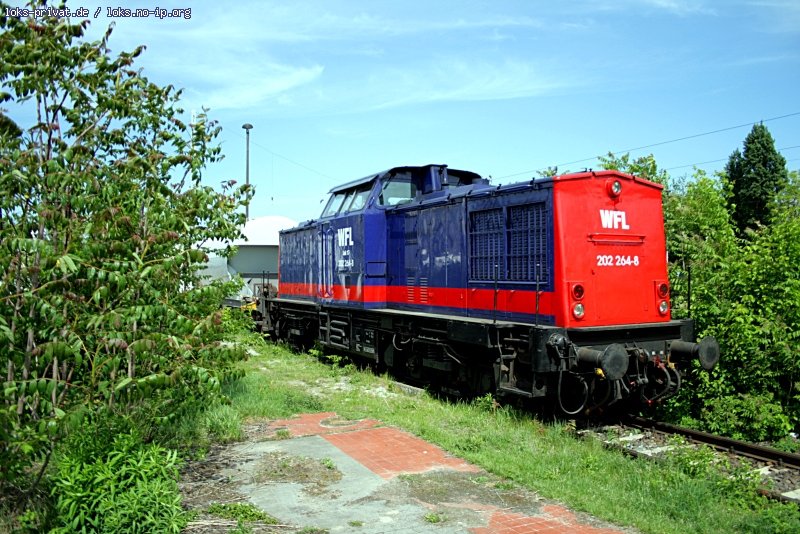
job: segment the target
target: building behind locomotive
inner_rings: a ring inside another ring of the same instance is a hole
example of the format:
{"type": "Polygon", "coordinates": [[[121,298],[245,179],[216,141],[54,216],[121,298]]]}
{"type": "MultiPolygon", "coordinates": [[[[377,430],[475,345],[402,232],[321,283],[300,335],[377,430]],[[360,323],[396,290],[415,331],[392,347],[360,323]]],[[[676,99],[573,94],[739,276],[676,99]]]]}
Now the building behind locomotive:
{"type": "Polygon", "coordinates": [[[660,185],[612,171],[586,172],[494,188],[476,174],[431,165],[397,168],[334,188],[320,219],[281,234],[281,295],[270,304],[274,334],[307,344],[317,338],[323,345],[359,354],[419,376],[435,375],[439,382],[479,384],[478,389],[534,397],[572,389],[580,409],[597,402],[598,390],[603,404],[632,396],[650,402],[672,395],[681,383],[677,365],[694,356],[708,369],[717,361],[718,348],[713,340],[693,344],[691,320],[673,321],[670,314],[660,185]],[[476,378],[476,368],[494,375],[476,378]]]}

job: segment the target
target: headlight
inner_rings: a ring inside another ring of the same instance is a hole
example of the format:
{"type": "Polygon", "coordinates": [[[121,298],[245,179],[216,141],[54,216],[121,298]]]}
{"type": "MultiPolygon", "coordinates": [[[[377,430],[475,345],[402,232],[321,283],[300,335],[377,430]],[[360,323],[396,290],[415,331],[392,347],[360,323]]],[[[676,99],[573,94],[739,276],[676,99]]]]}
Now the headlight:
{"type": "Polygon", "coordinates": [[[666,300],[662,300],[659,304],[659,311],[662,315],[666,315],[666,312],[667,314],[669,308],[668,304],[666,300]]]}
{"type": "Polygon", "coordinates": [[[585,313],[585,309],[583,304],[579,303],[574,305],[573,310],[573,314],[576,319],[581,319],[584,317],[585,313]]]}
{"type": "Polygon", "coordinates": [[[621,181],[617,179],[611,179],[606,182],[606,187],[608,195],[614,198],[618,197],[621,193],[622,187],[621,181]]]}

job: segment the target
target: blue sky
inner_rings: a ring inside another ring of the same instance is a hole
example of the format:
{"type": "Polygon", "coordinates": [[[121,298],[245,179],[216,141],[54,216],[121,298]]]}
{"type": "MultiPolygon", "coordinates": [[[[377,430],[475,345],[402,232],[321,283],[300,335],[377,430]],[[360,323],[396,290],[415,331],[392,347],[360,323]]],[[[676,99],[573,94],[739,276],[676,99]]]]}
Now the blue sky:
{"type": "Polygon", "coordinates": [[[595,156],[725,129],[720,132],[631,152],[633,157],[649,154],[674,177],[692,173],[692,163],[723,160],[698,166],[710,172],[721,169],[732,151],[740,147],[753,122],[764,120],[792,169],[800,168],[800,0],[705,0],[439,1],[346,1],[342,0],[237,2],[167,0],[164,9],[191,7],[191,19],[128,19],[107,17],[109,3],[71,2],[68,7],[102,8],[89,34],[97,37],[112,20],[117,24],[110,43],[116,53],[145,43],[147,49],[137,63],[152,80],[185,88],[186,112],[206,106],[224,129],[220,140],[227,159],[207,170],[205,181],[213,186],[226,179],[245,180],[245,122],[251,123],[250,178],[256,189],[250,217],[274,214],[302,220],[318,216],[321,198],[334,185],[394,166],[441,163],[491,176],[496,184],[529,179],[537,169],[557,165],[561,171],[598,167],[595,156]]]}

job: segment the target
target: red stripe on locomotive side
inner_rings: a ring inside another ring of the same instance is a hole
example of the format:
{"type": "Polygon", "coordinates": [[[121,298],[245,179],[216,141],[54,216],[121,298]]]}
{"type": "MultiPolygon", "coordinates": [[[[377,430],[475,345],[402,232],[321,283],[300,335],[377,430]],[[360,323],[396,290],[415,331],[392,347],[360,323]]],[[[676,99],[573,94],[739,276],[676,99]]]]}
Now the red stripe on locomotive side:
{"type": "MultiPolygon", "coordinates": [[[[280,296],[289,298],[294,297],[311,298],[317,300],[332,300],[359,303],[411,304],[447,308],[454,310],[469,308],[490,311],[495,309],[495,293],[494,289],[470,288],[452,288],[436,287],[422,288],[414,286],[364,286],[360,288],[355,286],[346,287],[339,285],[332,286],[326,295],[317,284],[280,282],[280,296]]],[[[529,290],[507,289],[498,289],[496,309],[500,312],[531,314],[536,313],[536,292],[529,290]]],[[[539,313],[543,315],[556,315],[554,304],[555,300],[552,292],[540,292],[539,301],[539,313]]]]}

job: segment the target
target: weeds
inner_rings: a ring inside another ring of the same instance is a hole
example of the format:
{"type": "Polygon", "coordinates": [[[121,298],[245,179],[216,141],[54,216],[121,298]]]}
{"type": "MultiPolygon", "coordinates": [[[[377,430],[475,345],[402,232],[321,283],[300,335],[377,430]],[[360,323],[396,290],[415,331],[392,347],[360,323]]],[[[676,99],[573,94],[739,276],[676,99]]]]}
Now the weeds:
{"type": "Polygon", "coordinates": [[[685,439],[676,436],[670,441],[677,446],[667,454],[669,463],[690,477],[709,482],[722,494],[742,508],[756,510],[763,507],[765,503],[764,497],[759,494],[759,490],[764,487],[761,475],[753,467],[751,463],[744,459],[739,460],[739,464],[733,465],[727,457],[714,451],[707,446],[688,446],[685,439]]]}
{"type": "Polygon", "coordinates": [[[324,467],[330,470],[334,470],[336,469],[336,465],[335,464],[331,459],[326,457],[327,458],[323,458],[320,462],[324,467]]]}
{"type": "Polygon", "coordinates": [[[436,524],[442,522],[446,520],[446,516],[435,512],[430,512],[424,516],[424,520],[429,523],[436,524]]]}
{"type": "Polygon", "coordinates": [[[230,530],[228,534],[253,534],[253,528],[246,524],[241,521],[237,521],[237,525],[234,529],[230,530]]]}
{"type": "Polygon", "coordinates": [[[181,507],[177,483],[179,463],[176,452],[153,445],[144,445],[135,434],[119,434],[103,449],[90,432],[86,437],[80,435],[73,438],[73,445],[58,462],[58,473],[54,475],[52,493],[56,500],[55,506],[60,524],[50,532],[56,533],[82,531],[117,532],[179,532],[188,521],[181,507]]]}
{"type": "Polygon", "coordinates": [[[278,524],[277,519],[249,503],[215,503],[210,505],[207,511],[210,514],[226,519],[236,520],[239,522],[250,522],[259,521],[265,524],[278,524]]]}
{"type": "Polygon", "coordinates": [[[479,410],[490,412],[495,412],[500,405],[497,402],[492,394],[488,393],[483,396],[473,399],[472,405],[479,410]]]}

